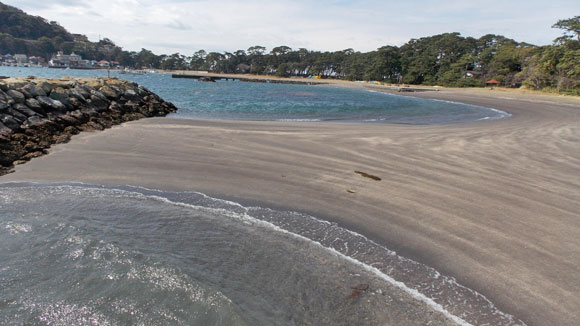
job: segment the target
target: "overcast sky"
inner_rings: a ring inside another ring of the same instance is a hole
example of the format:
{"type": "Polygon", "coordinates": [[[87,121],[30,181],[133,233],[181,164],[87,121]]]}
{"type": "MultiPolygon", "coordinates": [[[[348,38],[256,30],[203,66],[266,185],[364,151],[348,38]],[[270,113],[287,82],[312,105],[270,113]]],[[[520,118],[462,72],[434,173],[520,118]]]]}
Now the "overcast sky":
{"type": "Polygon", "coordinates": [[[459,32],[464,36],[479,37],[486,34],[499,34],[513,39],[538,45],[548,44],[562,33],[550,27],[558,20],[580,15],[580,0],[491,0],[485,1],[453,0],[381,0],[309,0],[242,0],[67,0],[0,0],[4,3],[20,8],[28,13],[56,21],[73,33],[85,34],[93,41],[106,37],[127,50],[151,49],[158,54],[169,54],[177,52],[189,55],[200,49],[221,52],[247,48],[254,45],[266,46],[270,50],[273,46],[286,45],[294,49],[303,47],[312,50],[341,50],[349,48],[365,52],[386,45],[402,45],[412,38],[418,38],[448,32],[459,32]]]}

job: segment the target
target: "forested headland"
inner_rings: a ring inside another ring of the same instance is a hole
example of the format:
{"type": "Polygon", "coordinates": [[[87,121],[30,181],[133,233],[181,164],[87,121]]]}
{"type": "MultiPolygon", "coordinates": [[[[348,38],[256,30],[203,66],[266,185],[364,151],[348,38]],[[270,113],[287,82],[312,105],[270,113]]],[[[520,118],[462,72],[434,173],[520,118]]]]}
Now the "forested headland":
{"type": "Polygon", "coordinates": [[[331,52],[313,51],[304,48],[294,49],[287,46],[279,46],[269,50],[262,46],[252,46],[247,49],[220,53],[201,50],[191,54],[180,54],[158,55],[147,49],[139,51],[126,51],[107,38],[96,42],[91,42],[79,35],[69,33],[56,22],[49,22],[40,17],[31,16],[16,8],[0,3],[0,54],[14,54],[19,53],[49,58],[59,50],[67,53],[74,52],[89,60],[101,60],[118,61],[122,66],[134,68],[150,68],[172,70],[198,70],[221,73],[244,73],[274,75],[282,77],[309,76],[419,85],[436,85],[456,87],[472,87],[485,86],[486,80],[495,79],[504,87],[525,87],[533,89],[580,95],[580,16],[558,21],[551,27],[563,30],[563,34],[550,45],[539,46],[519,42],[503,36],[490,34],[477,38],[463,36],[458,33],[448,33],[414,39],[399,47],[387,45],[370,52],[360,52],[349,49],[331,52]]]}

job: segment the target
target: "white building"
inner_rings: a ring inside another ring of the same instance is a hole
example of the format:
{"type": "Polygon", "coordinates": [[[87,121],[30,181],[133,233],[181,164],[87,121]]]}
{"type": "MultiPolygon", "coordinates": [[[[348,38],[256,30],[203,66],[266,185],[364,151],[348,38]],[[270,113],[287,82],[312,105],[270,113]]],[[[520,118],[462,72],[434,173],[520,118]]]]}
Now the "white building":
{"type": "Polygon", "coordinates": [[[27,55],[23,54],[15,54],[14,56],[14,60],[15,60],[17,64],[22,65],[22,64],[26,64],[28,63],[28,59],[27,55]]]}
{"type": "Polygon", "coordinates": [[[49,65],[55,67],[76,67],[80,66],[82,61],[82,57],[80,55],[76,54],[73,52],[69,55],[64,54],[61,50],[54,56],[53,56],[49,62],[49,65]]]}

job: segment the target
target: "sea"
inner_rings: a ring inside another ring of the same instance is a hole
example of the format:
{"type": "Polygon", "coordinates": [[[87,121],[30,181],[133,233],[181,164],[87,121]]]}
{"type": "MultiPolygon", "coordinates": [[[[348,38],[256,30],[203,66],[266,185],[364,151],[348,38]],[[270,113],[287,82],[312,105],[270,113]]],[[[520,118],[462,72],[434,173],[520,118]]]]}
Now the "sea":
{"type": "Polygon", "coordinates": [[[510,117],[509,113],[491,108],[444,101],[415,98],[370,90],[340,88],[322,85],[307,85],[258,83],[235,81],[200,82],[192,79],[172,78],[171,74],[157,73],[150,73],[142,75],[130,74],[122,74],[117,71],[60,69],[13,67],[0,67],[0,76],[25,77],[30,75],[49,78],[70,76],[79,77],[115,77],[134,81],[176,105],[180,109],[171,117],[202,119],[224,119],[237,120],[317,122],[317,121],[415,124],[443,124],[458,123],[482,120],[495,120],[510,117]]]}
{"type": "MultiPolygon", "coordinates": [[[[0,183],[0,325],[462,325],[525,325],[522,321],[500,310],[484,296],[428,266],[409,259],[343,226],[304,213],[245,205],[195,192],[170,192],[127,185],[109,186],[75,183],[36,183],[20,182],[0,183]]],[[[206,83],[185,79],[173,79],[167,74],[119,75],[142,84],[180,108],[173,117],[215,119],[317,121],[358,121],[424,124],[465,122],[484,118],[499,119],[499,111],[447,102],[421,100],[365,91],[317,86],[249,83],[229,81],[206,83]],[[436,118],[439,111],[450,115],[463,110],[472,118],[436,118]],[[413,111],[414,117],[388,112],[391,105],[413,111]]],[[[107,71],[82,71],[33,68],[2,68],[0,75],[57,77],[64,76],[107,76],[107,71]]]]}

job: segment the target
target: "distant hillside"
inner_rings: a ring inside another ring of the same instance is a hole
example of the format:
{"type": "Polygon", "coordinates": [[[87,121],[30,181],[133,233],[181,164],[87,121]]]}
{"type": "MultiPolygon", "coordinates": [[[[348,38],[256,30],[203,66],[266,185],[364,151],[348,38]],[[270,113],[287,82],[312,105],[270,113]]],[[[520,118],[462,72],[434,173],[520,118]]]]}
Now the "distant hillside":
{"type": "Polygon", "coordinates": [[[62,51],[66,53],[75,52],[80,55],[85,59],[94,60],[114,60],[119,54],[123,52],[121,48],[117,47],[113,42],[106,38],[98,42],[91,42],[83,35],[70,33],[56,22],[52,21],[50,22],[43,18],[38,16],[32,16],[17,8],[0,3],[0,55],[5,54],[25,54],[29,56],[37,56],[43,58],[47,61],[58,51],[62,51]]]}
{"type": "Polygon", "coordinates": [[[42,37],[53,38],[60,36],[65,41],[72,41],[73,37],[66,29],[55,22],[49,22],[44,18],[30,15],[19,9],[11,6],[6,5],[0,2],[0,33],[8,34],[15,38],[18,38],[30,40],[36,40],[42,37]]]}

